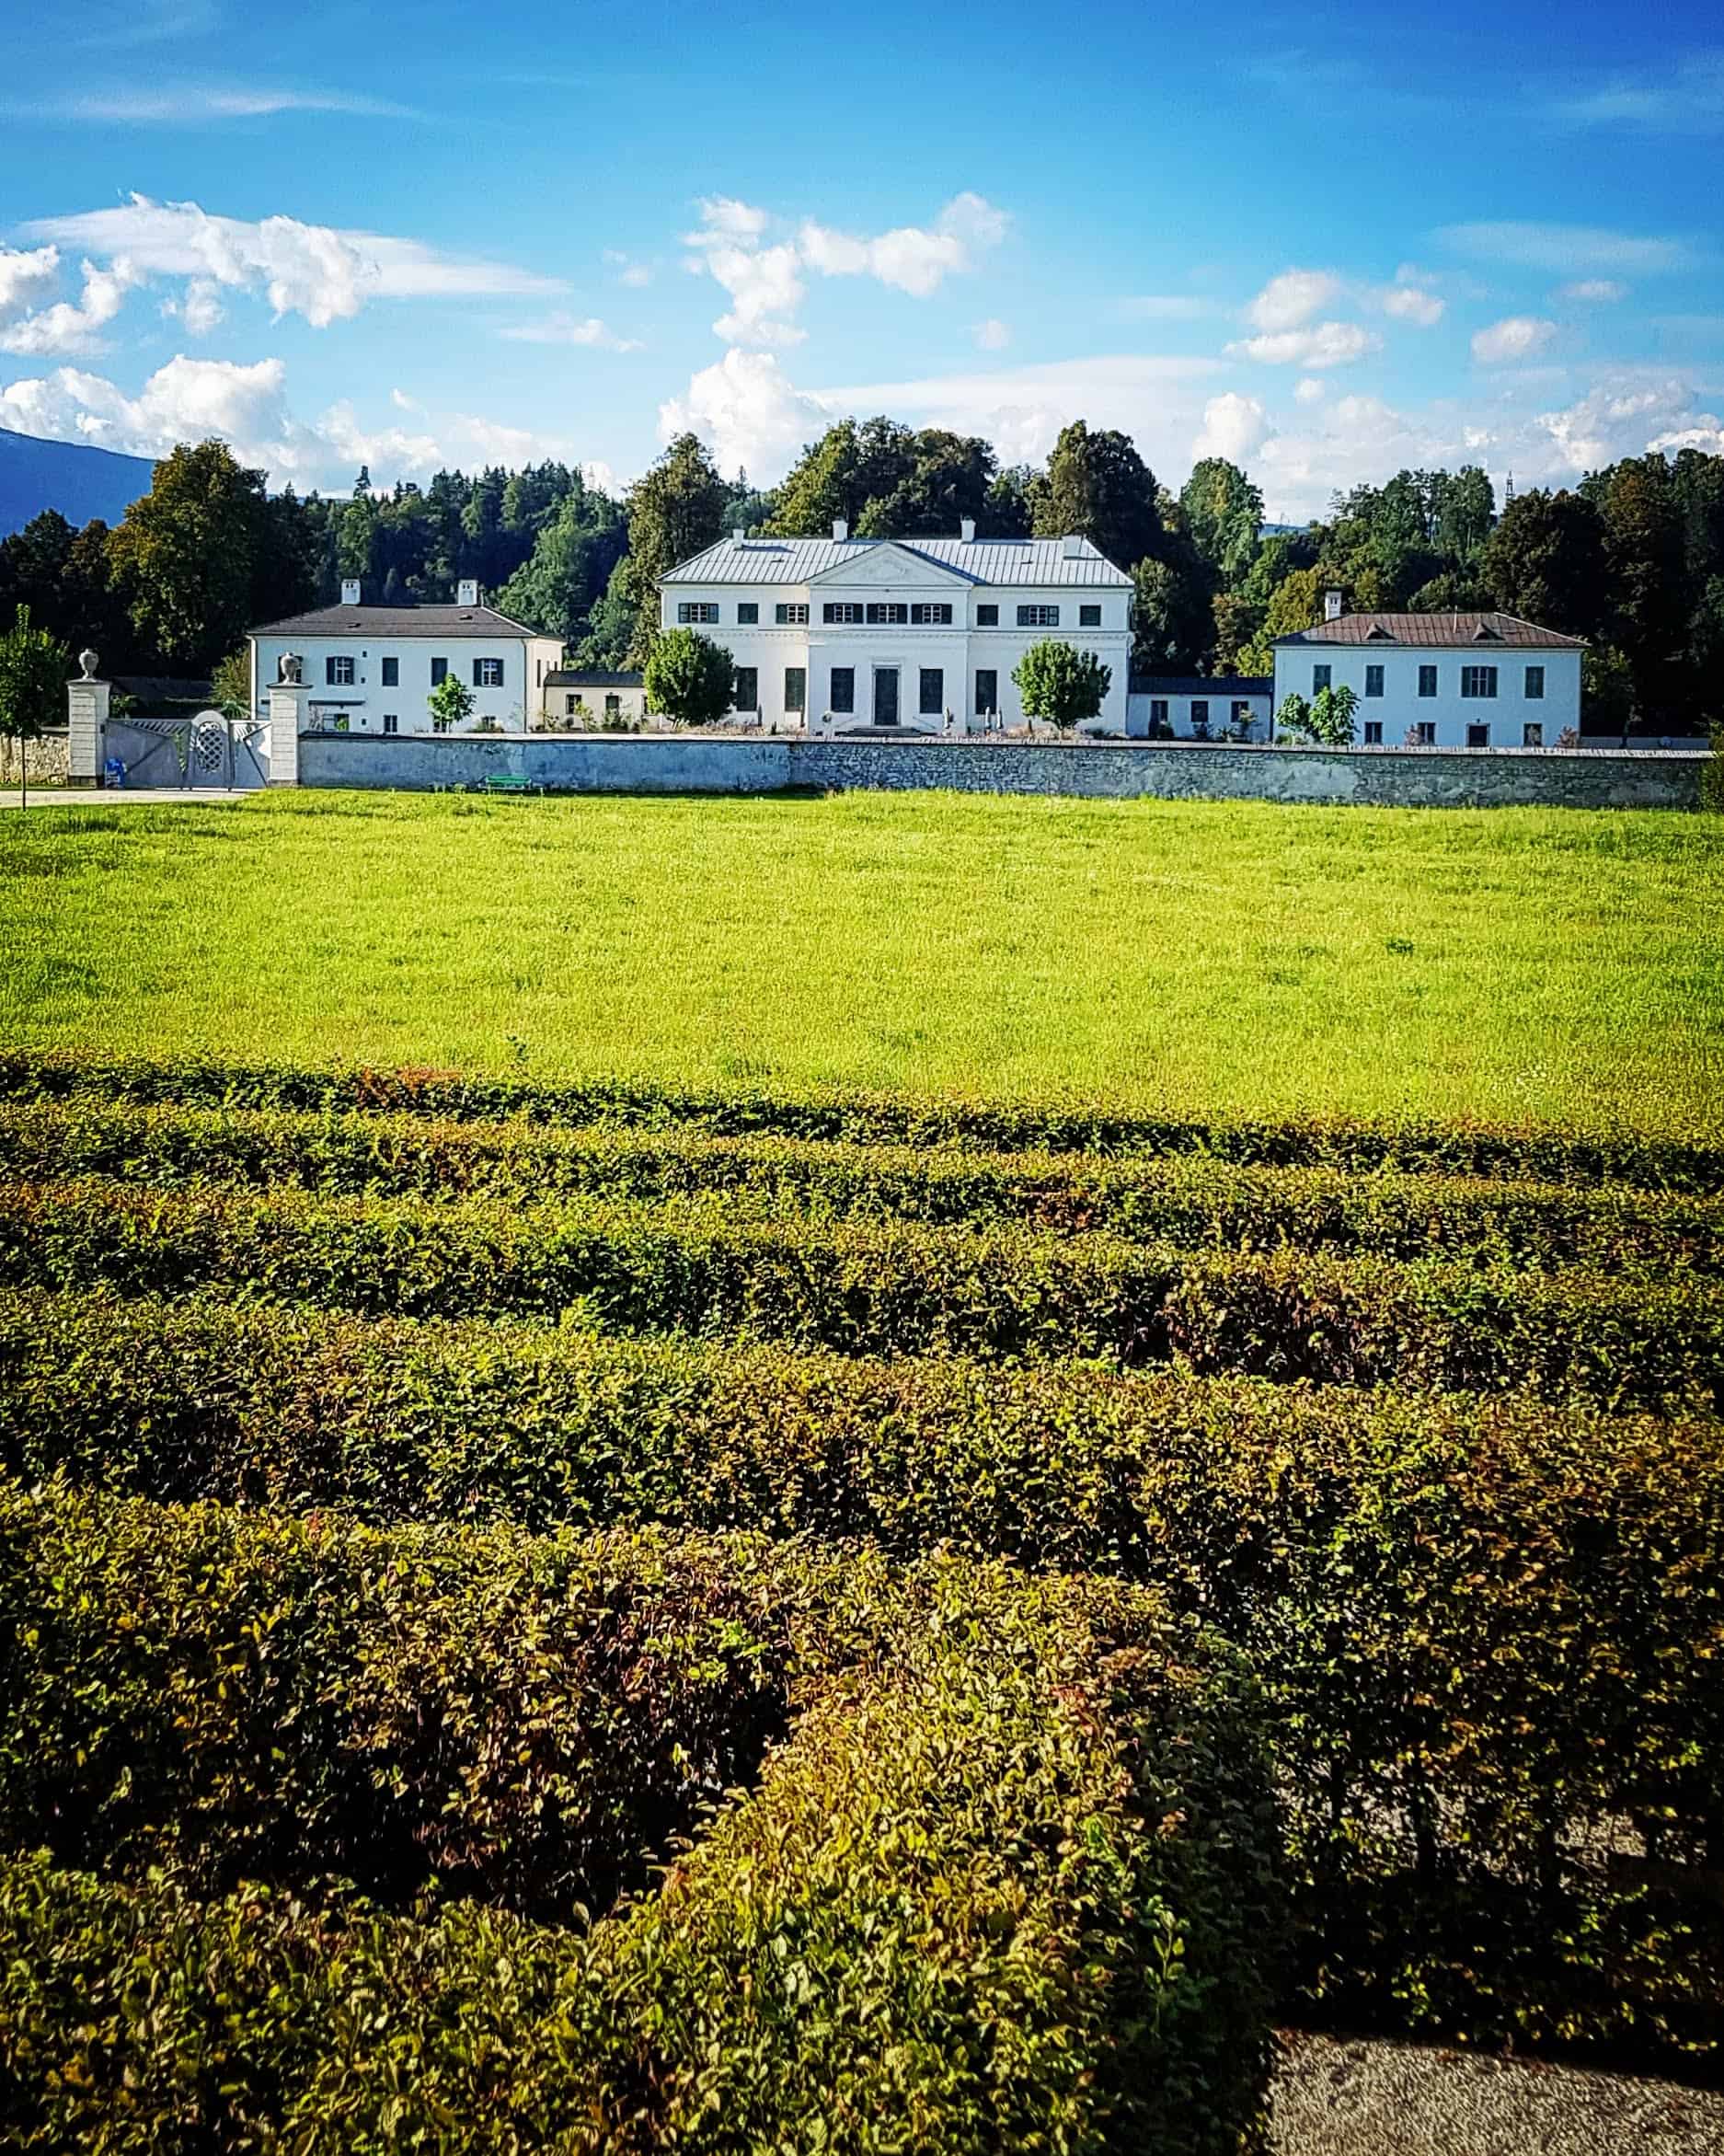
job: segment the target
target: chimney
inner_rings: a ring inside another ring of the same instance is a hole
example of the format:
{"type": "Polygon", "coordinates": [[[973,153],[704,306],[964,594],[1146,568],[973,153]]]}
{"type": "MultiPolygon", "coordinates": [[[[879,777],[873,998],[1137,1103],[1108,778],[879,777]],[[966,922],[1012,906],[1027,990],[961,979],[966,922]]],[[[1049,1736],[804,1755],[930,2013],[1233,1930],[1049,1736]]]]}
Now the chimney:
{"type": "Polygon", "coordinates": [[[473,579],[461,579],[457,586],[457,605],[465,607],[476,607],[479,603],[477,580],[473,579]]]}
{"type": "Polygon", "coordinates": [[[356,579],[343,580],[341,586],[341,605],[351,606],[359,606],[362,603],[362,582],[356,579]]]}
{"type": "Polygon", "coordinates": [[[833,521],[832,529],[833,539],[836,542],[847,541],[848,536],[848,521],[840,517],[833,521]]]}
{"type": "Polygon", "coordinates": [[[1324,594],[1324,618],[1327,623],[1339,619],[1342,610],[1342,592],[1338,588],[1328,588],[1324,594]]]}
{"type": "Polygon", "coordinates": [[[1068,559],[1077,559],[1082,555],[1083,540],[1079,536],[1068,535],[1062,539],[1063,558],[1068,559]]]}
{"type": "Polygon", "coordinates": [[[960,519],[960,542],[967,544],[974,543],[976,527],[974,518],[966,517],[960,519]]]}

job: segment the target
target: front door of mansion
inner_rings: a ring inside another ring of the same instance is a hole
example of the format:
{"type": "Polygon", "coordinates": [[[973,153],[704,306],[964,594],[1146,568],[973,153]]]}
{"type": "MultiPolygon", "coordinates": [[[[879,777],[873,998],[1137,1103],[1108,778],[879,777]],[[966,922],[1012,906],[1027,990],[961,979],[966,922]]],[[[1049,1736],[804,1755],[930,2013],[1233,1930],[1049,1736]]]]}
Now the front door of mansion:
{"type": "Polygon", "coordinates": [[[899,721],[899,699],[900,670],[895,666],[877,666],[873,674],[874,693],[873,723],[878,726],[896,726],[899,721]]]}

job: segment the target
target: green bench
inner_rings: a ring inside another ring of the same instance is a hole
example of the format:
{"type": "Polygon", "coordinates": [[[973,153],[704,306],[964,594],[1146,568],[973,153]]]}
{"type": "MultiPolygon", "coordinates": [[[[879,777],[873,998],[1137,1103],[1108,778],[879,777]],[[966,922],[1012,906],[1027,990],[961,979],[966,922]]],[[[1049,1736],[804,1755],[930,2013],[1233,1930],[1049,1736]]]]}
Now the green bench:
{"type": "Polygon", "coordinates": [[[487,794],[522,796],[544,790],[537,783],[523,776],[508,775],[490,775],[480,781],[480,790],[487,794]]]}

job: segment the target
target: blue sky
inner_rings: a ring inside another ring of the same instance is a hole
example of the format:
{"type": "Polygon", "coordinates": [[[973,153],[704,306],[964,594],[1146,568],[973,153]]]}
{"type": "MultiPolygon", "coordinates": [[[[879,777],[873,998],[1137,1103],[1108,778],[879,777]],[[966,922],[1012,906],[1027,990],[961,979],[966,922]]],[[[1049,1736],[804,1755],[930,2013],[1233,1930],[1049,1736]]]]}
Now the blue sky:
{"type": "Polygon", "coordinates": [[[1500,481],[1555,483],[1651,444],[1724,449],[1724,32],[1715,8],[1463,5],[1423,23],[1362,6],[1234,11],[1110,5],[826,10],[587,0],[585,5],[272,5],[270,0],[12,0],[0,97],[0,426],[145,453],[216,431],[282,482],[344,490],[362,460],[382,484],[437,467],[557,455],[625,483],[684,424],[765,482],[834,416],[876,411],[988,433],[1007,458],[1040,457],[1069,418],[1128,428],[1161,478],[1178,486],[1197,454],[1234,455],[1261,481],[1273,517],[1316,513],[1334,489],[1410,464],[1482,461],[1500,481]]]}

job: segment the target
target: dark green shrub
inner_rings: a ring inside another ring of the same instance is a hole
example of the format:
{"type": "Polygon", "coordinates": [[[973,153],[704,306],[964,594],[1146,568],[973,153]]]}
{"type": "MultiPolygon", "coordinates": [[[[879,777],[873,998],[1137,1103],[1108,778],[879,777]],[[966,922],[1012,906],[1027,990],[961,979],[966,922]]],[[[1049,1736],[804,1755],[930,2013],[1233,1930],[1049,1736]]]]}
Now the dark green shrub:
{"type": "Polygon", "coordinates": [[[1678,1193],[1488,1182],[1435,1174],[1239,1165],[1205,1155],[1004,1154],[592,1126],[569,1132],[524,1123],[446,1123],[416,1116],[151,1106],[79,1097],[66,1103],[0,1106],[0,1152],[19,1180],[105,1174],[152,1186],[200,1182],[389,1197],[458,1195],[537,1203],[559,1194],[649,1205],[722,1194],[731,1217],[897,1218],[932,1225],[1019,1223],[1048,1233],[1100,1229],[1195,1248],[1268,1251],[1289,1245],[1409,1259],[1455,1252],[1544,1269],[1580,1262],[1602,1271],[1665,1275],[1677,1268],[1713,1276],[1724,1270],[1724,1204],[1678,1193]]]}
{"type": "Polygon", "coordinates": [[[764,1135],[862,1145],[954,1146],[1074,1152],[1202,1153],[1240,1164],[1327,1165],[1358,1171],[1385,1167],[1580,1184],[1618,1182],[1644,1188],[1724,1193],[1724,1147],[1693,1139],[1617,1131],[1576,1132],[1552,1124],[1498,1129],[1415,1122],[1395,1124],[1203,1120],[1098,1111],[1089,1102],[1012,1102],[835,1093],[798,1098],[734,1092],[707,1096],[604,1079],[543,1081],[431,1069],[305,1069],[0,1050],[0,1099],[59,1101],[89,1098],[209,1108],[392,1112],[477,1123],[512,1117],[556,1126],[599,1124],[725,1136],[764,1135]]]}
{"type": "Polygon", "coordinates": [[[1442,1389],[1530,1385],[1548,1395],[1648,1404],[1724,1382],[1724,1291],[1708,1283],[1624,1283],[1574,1269],[1550,1278],[1456,1261],[1395,1262],[1287,1251],[1262,1256],[1197,1252],[1100,1235],[1060,1239],[1018,1228],[931,1228],[889,1222],[731,1221],[722,1204],[638,1208],[585,1202],[534,1209],[498,1201],[322,1199],[290,1188],[278,1194],[190,1188],[157,1193],[94,1180],[0,1190],[0,1283],[148,1294],[201,1286],[379,1314],[557,1317],[623,1332],[742,1335],[868,1355],[942,1353],[1103,1357],[1131,1366],[1180,1357],[1198,1369],[1366,1384],[1392,1381],[1442,1389]]]}

